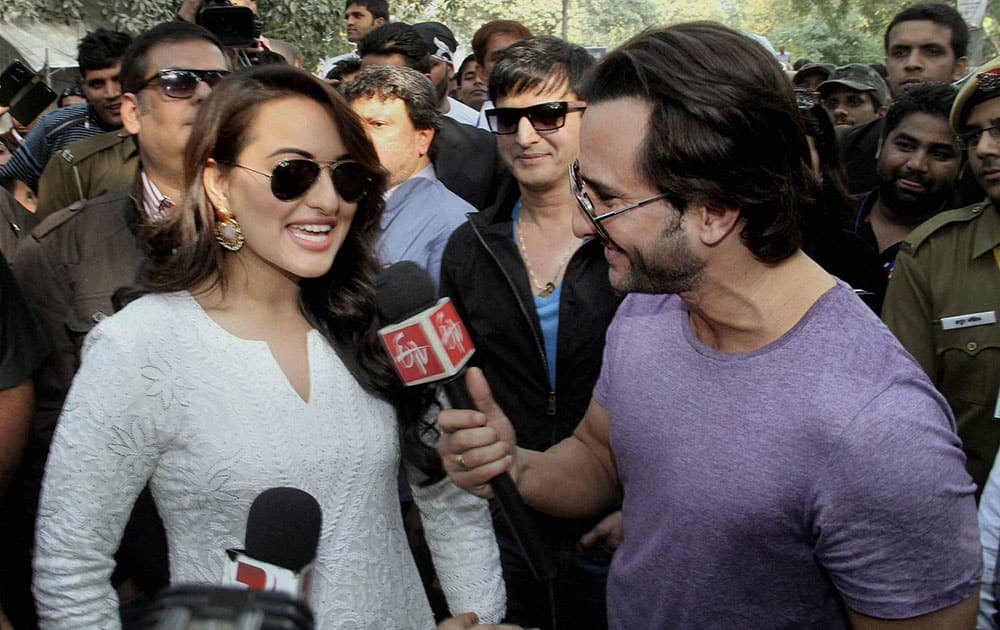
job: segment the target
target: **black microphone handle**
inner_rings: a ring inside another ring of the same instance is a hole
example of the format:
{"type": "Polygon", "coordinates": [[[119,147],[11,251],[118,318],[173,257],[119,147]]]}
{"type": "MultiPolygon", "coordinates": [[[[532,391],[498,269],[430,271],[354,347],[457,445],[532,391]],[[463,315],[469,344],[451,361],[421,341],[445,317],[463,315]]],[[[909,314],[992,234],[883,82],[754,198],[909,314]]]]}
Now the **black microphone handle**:
{"type": "MultiPolygon", "coordinates": [[[[506,471],[489,480],[491,487],[507,523],[523,553],[535,578],[540,581],[550,581],[555,575],[555,568],[546,552],[536,528],[535,522],[511,477],[506,471]]],[[[465,369],[442,385],[453,407],[464,409],[477,409],[464,386],[465,369]]]]}

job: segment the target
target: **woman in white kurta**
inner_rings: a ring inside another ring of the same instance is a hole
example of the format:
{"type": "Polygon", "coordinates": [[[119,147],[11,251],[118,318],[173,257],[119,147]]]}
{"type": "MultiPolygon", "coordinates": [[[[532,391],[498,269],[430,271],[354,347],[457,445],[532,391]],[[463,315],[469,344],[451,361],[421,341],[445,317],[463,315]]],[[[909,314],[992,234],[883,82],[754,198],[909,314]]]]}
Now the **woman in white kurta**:
{"type": "Polygon", "coordinates": [[[117,599],[109,581],[115,551],[135,497],[148,481],[167,531],[172,583],[220,583],[228,547],[242,547],[249,505],[263,489],[291,485],[315,495],[322,509],[322,529],[309,599],[319,628],[434,628],[433,618],[407,545],[397,499],[396,474],[402,458],[408,468],[440,580],[453,613],[474,610],[484,622],[503,616],[504,595],[497,553],[485,503],[460,491],[446,479],[426,443],[434,439],[424,395],[401,388],[375,336],[373,280],[379,269],[372,245],[383,203],[384,176],[360,121],[337,95],[304,72],[284,66],[263,66],[225,79],[203,105],[187,151],[188,198],[147,240],[149,259],[146,279],[151,291],[96,327],[86,341],[81,366],[67,399],[52,446],[39,513],[34,587],[43,627],[117,628],[117,599]]]}

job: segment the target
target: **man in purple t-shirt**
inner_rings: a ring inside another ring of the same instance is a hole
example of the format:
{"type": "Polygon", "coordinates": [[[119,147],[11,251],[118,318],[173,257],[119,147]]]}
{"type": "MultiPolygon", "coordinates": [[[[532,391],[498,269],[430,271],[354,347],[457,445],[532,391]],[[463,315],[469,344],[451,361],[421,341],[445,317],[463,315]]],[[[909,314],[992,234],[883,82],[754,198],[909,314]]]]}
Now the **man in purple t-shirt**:
{"type": "Polygon", "coordinates": [[[973,492],[950,410],[915,362],[848,287],[826,273],[799,250],[798,218],[817,189],[792,92],[773,56],[742,34],[708,22],[654,29],[636,37],[597,64],[584,90],[589,108],[582,120],[579,158],[569,177],[582,211],[573,219],[576,234],[603,240],[612,287],[628,294],[608,332],[602,372],[589,407],[574,435],[542,453],[514,447],[513,430],[479,372],[472,371],[467,383],[480,411],[449,410],[438,417],[444,432],[439,448],[445,468],[459,486],[489,497],[488,479],[508,469],[530,506],[560,516],[584,517],[621,502],[625,531],[607,582],[611,628],[973,628],[980,563],[973,492]]]}

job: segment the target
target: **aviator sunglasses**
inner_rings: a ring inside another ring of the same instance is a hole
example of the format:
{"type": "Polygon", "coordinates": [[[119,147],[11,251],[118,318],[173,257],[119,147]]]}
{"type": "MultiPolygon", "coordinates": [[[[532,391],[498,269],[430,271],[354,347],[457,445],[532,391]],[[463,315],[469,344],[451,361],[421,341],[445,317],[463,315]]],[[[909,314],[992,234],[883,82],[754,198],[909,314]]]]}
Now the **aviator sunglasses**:
{"type": "Polygon", "coordinates": [[[565,125],[566,112],[586,109],[586,102],[580,101],[557,101],[521,108],[506,107],[490,109],[485,112],[486,119],[492,132],[498,135],[516,134],[521,118],[527,117],[534,130],[540,132],[551,131],[561,128],[565,125]]]}
{"type": "Polygon", "coordinates": [[[162,92],[169,97],[179,99],[187,99],[192,97],[197,89],[198,83],[203,81],[211,88],[218,84],[230,72],[222,70],[172,69],[159,70],[151,77],[143,82],[134,92],[137,93],[157,80],[162,92]]]}
{"type": "Polygon", "coordinates": [[[304,157],[279,161],[269,174],[241,164],[234,164],[233,166],[270,178],[270,189],[275,198],[282,201],[290,201],[303,195],[309,190],[319,177],[321,170],[328,169],[334,186],[341,199],[348,203],[357,202],[364,196],[371,177],[361,164],[353,160],[347,159],[330,162],[318,162],[304,157]]]}

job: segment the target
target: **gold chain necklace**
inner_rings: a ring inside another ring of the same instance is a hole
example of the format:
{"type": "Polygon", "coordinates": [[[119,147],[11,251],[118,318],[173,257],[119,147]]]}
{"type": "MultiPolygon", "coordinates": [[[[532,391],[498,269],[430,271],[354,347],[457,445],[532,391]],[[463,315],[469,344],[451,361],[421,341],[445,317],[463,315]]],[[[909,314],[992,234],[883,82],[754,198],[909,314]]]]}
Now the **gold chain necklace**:
{"type": "Polygon", "coordinates": [[[560,277],[565,266],[578,246],[578,242],[573,242],[564,255],[557,268],[554,276],[552,280],[543,284],[539,282],[529,260],[526,246],[523,238],[521,217],[519,214],[517,222],[516,229],[520,252],[535,292],[539,297],[547,297],[552,294],[556,287],[556,282],[560,277]]]}

